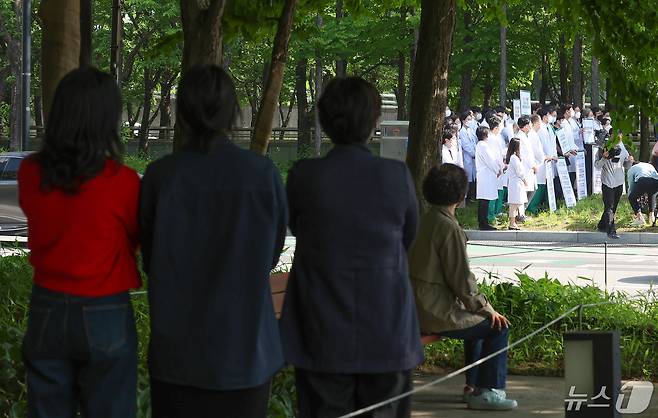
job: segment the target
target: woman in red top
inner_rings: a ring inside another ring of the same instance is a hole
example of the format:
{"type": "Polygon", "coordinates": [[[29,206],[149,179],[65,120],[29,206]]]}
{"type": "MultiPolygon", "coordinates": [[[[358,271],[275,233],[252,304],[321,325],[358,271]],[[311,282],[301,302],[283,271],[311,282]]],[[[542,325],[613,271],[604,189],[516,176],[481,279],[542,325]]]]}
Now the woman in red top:
{"type": "Polygon", "coordinates": [[[135,324],[128,291],[141,285],[134,257],[138,242],[137,212],[140,180],[135,172],[121,164],[119,131],[121,99],[118,87],[110,75],[91,68],[74,70],[64,77],[57,88],[46,128],[42,150],[23,161],[18,174],[20,204],[28,219],[30,261],[34,269],[34,285],[30,303],[28,325],[23,346],[24,362],[27,370],[28,417],[74,417],[78,408],[83,417],[129,418],[136,416],[136,384],[137,348],[135,324]]]}

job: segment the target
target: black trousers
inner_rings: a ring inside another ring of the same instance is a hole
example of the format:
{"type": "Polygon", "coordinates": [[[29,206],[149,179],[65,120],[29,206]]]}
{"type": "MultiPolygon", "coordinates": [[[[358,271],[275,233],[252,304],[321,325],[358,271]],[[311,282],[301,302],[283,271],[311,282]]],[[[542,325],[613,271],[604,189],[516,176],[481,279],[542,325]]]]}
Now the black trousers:
{"type": "Polygon", "coordinates": [[[639,198],[644,194],[648,194],[650,199],[658,190],[658,180],[648,177],[642,177],[637,180],[634,185],[632,192],[628,196],[629,202],[632,207],[635,214],[640,213],[640,205],[639,198]]]}
{"type": "Polygon", "coordinates": [[[189,386],[176,385],[151,378],[151,394],[152,418],[263,418],[267,416],[270,391],[270,382],[257,387],[235,390],[220,391],[203,389],[189,386]]]}
{"type": "Polygon", "coordinates": [[[478,199],[478,209],[477,213],[478,219],[478,224],[480,228],[489,226],[488,216],[488,212],[490,200],[478,199]]]}
{"type": "MultiPolygon", "coordinates": [[[[377,374],[341,374],[313,372],[308,370],[296,369],[296,383],[299,411],[299,418],[335,418],[398,395],[411,389],[411,371],[377,374]]],[[[360,416],[364,418],[409,418],[411,414],[411,397],[406,397],[398,401],[360,416]]]]}
{"type": "Polygon", "coordinates": [[[617,208],[623,189],[622,185],[612,188],[602,184],[602,195],[604,206],[604,210],[601,218],[598,224],[598,230],[607,233],[607,234],[616,233],[615,216],[617,208]]]}

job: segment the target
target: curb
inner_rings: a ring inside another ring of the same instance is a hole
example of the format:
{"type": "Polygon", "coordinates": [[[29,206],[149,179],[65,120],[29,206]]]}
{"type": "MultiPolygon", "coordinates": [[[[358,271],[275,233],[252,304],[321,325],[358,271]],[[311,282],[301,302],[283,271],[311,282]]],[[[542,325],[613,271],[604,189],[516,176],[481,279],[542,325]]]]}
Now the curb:
{"type": "Polygon", "coordinates": [[[571,232],[563,231],[554,232],[544,231],[510,231],[506,230],[492,231],[465,230],[468,239],[474,241],[506,241],[529,242],[575,243],[602,244],[606,242],[610,244],[658,244],[658,233],[632,232],[619,232],[620,239],[609,239],[606,234],[601,232],[587,232],[575,231],[571,232]]]}

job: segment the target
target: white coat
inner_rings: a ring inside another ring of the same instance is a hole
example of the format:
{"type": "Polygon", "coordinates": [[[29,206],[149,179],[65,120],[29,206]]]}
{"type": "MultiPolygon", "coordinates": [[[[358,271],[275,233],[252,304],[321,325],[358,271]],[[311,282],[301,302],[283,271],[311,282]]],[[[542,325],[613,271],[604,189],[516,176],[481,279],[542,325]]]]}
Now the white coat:
{"type": "MultiPolygon", "coordinates": [[[[552,127],[550,125],[541,123],[542,125],[538,133],[542,143],[542,146],[545,156],[557,158],[558,157],[557,150],[557,142],[555,134],[552,127]]],[[[551,164],[553,168],[553,177],[555,177],[556,173],[555,163],[553,161],[551,164]]]]}
{"type": "Polygon", "coordinates": [[[476,195],[477,199],[494,200],[498,198],[498,186],[497,182],[498,174],[502,169],[502,165],[498,158],[498,152],[495,148],[495,144],[489,144],[488,141],[479,141],[476,146],[476,165],[477,171],[476,195]]]}
{"type": "Polygon", "coordinates": [[[525,169],[526,189],[528,191],[532,191],[536,190],[536,177],[532,167],[538,166],[534,153],[533,147],[527,135],[523,131],[519,130],[516,136],[520,141],[520,152],[522,164],[523,164],[525,169]]]}
{"type": "Polygon", "coordinates": [[[461,144],[463,163],[463,167],[466,173],[469,182],[474,182],[476,173],[475,160],[475,148],[477,140],[475,136],[475,131],[469,127],[463,126],[459,132],[459,140],[461,144]]]}
{"type": "Polygon", "coordinates": [[[524,165],[516,154],[514,154],[510,157],[510,161],[508,167],[508,204],[519,204],[519,205],[527,203],[527,195],[526,188],[523,181],[526,179],[526,173],[524,165]]]}
{"type": "Polygon", "coordinates": [[[448,163],[458,165],[457,160],[458,154],[456,150],[456,147],[449,147],[444,144],[442,147],[442,152],[441,154],[442,158],[442,162],[443,164],[448,163]]]}
{"type": "MultiPolygon", "coordinates": [[[[578,150],[578,147],[575,142],[573,132],[574,134],[573,127],[569,121],[565,120],[562,124],[563,132],[564,130],[566,140],[565,142],[569,145],[567,150],[563,149],[562,148],[562,152],[566,154],[568,152],[572,150],[578,150]]],[[[570,162],[568,169],[569,172],[576,172],[576,156],[572,156],[568,158],[570,162]]]]}
{"type": "MultiPolygon", "coordinates": [[[[498,160],[503,168],[505,166],[504,162],[507,150],[507,147],[501,135],[499,134],[490,133],[488,140],[488,142],[494,149],[497,153],[497,162],[498,160]]],[[[505,172],[502,175],[498,177],[498,190],[501,190],[505,187],[507,187],[507,176],[505,172]]]]}
{"type": "Polygon", "coordinates": [[[533,149],[534,157],[538,167],[538,170],[536,174],[536,180],[537,184],[546,184],[546,170],[544,161],[545,159],[545,152],[544,154],[542,143],[537,131],[531,128],[530,132],[528,133],[528,137],[533,149]]]}

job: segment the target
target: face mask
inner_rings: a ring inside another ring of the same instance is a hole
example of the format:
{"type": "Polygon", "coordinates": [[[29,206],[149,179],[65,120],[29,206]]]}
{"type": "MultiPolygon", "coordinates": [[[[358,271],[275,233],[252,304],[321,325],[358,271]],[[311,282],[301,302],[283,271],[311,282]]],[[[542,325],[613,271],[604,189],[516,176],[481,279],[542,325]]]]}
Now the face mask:
{"type": "Polygon", "coordinates": [[[556,117],[551,115],[550,117],[549,115],[549,123],[553,124],[554,123],[556,122],[556,117]]]}
{"type": "Polygon", "coordinates": [[[482,119],[482,115],[480,113],[476,113],[475,116],[476,121],[480,121],[482,119]]]}
{"type": "Polygon", "coordinates": [[[580,112],[576,112],[574,116],[575,116],[576,119],[580,119],[581,115],[581,114],[580,112]]]}
{"type": "Polygon", "coordinates": [[[448,108],[446,108],[445,115],[446,118],[450,117],[452,114],[451,110],[448,108]]]}

